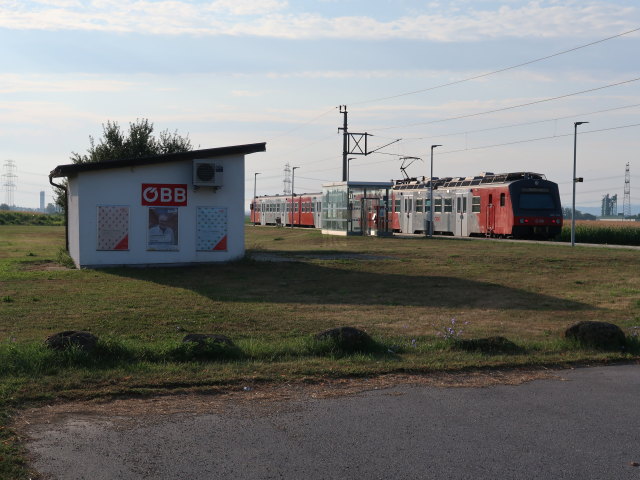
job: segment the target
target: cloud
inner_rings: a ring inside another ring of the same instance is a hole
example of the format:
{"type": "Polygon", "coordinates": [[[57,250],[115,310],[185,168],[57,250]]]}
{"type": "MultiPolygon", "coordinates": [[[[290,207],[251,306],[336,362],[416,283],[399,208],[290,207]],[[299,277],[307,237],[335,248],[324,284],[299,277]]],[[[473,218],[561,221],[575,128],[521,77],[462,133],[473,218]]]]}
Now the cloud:
{"type": "Polygon", "coordinates": [[[261,96],[265,93],[263,92],[252,90],[232,90],[231,94],[236,97],[257,97],[261,96]]]}
{"type": "Polygon", "coordinates": [[[637,26],[640,10],[637,6],[623,6],[614,2],[569,0],[561,2],[550,0],[506,3],[492,8],[483,2],[452,2],[444,6],[438,4],[427,7],[416,6],[392,19],[379,20],[371,16],[332,16],[328,13],[312,12],[292,13],[287,10],[288,2],[279,0],[216,0],[210,3],[184,0],[93,0],[82,6],[73,0],[39,0],[35,2],[0,1],[0,27],[23,30],[69,30],[131,32],[143,31],[151,34],[228,35],[299,39],[323,38],[346,39],[413,39],[445,42],[458,41],[471,41],[490,38],[552,38],[570,35],[590,37],[621,32],[637,26]]]}
{"type": "Polygon", "coordinates": [[[213,11],[221,11],[240,16],[249,15],[263,15],[286,8],[287,4],[287,1],[269,0],[217,0],[211,5],[210,9],[213,11]]]}
{"type": "Polygon", "coordinates": [[[96,75],[81,75],[77,74],[69,75],[30,75],[8,74],[0,74],[0,93],[43,92],[73,93],[84,92],[121,92],[133,88],[136,84],[132,82],[119,80],[109,79],[96,75]]]}

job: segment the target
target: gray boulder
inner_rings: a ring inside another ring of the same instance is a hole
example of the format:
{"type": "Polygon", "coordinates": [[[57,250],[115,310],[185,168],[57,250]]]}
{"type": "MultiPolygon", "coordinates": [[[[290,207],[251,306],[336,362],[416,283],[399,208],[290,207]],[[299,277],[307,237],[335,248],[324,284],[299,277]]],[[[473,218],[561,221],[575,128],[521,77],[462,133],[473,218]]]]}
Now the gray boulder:
{"type": "Polygon", "coordinates": [[[60,351],[75,347],[87,352],[94,350],[98,341],[98,337],[88,332],[82,331],[64,331],[51,335],[45,340],[45,344],[51,349],[60,351]]]}
{"type": "Polygon", "coordinates": [[[235,345],[232,340],[228,337],[224,335],[218,334],[196,334],[192,333],[185,336],[182,341],[186,343],[187,342],[197,343],[199,345],[203,345],[207,342],[217,343],[226,345],[231,347],[235,345]]]}
{"type": "Polygon", "coordinates": [[[372,343],[371,337],[364,331],[351,327],[339,327],[327,330],[320,333],[315,336],[316,340],[332,340],[338,344],[341,348],[348,349],[358,349],[366,347],[372,343]]]}
{"type": "Polygon", "coordinates": [[[594,321],[581,321],[568,328],[565,332],[565,338],[575,340],[584,345],[589,346],[606,349],[618,349],[624,346],[626,339],[624,332],[616,325],[611,323],[594,321]]]}

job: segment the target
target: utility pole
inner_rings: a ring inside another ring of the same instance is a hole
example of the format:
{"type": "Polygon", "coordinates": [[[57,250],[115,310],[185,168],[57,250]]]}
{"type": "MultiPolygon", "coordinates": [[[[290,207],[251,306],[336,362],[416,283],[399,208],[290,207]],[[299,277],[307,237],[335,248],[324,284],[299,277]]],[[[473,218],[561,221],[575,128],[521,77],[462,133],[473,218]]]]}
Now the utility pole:
{"type": "Polygon", "coordinates": [[[2,184],[5,190],[6,194],[6,204],[10,207],[14,207],[14,193],[16,189],[16,181],[17,177],[16,173],[16,163],[12,160],[6,160],[3,165],[2,184]]]}
{"type": "Polygon", "coordinates": [[[254,227],[256,224],[256,215],[257,217],[256,210],[257,206],[256,199],[256,185],[257,175],[261,174],[259,173],[261,172],[255,172],[254,175],[254,185],[253,206],[252,212],[253,216],[253,221],[254,227]]]}
{"type": "Polygon", "coordinates": [[[339,111],[343,116],[343,127],[337,130],[343,130],[343,143],[342,162],[343,166],[342,173],[342,181],[347,181],[348,179],[347,173],[348,165],[348,158],[347,160],[348,152],[348,114],[346,105],[339,105],[339,111]]]}
{"type": "Polygon", "coordinates": [[[401,140],[401,139],[394,140],[374,150],[368,151],[367,138],[372,135],[366,132],[362,133],[348,133],[348,114],[346,105],[339,105],[339,113],[343,114],[343,126],[338,128],[338,133],[341,129],[343,133],[342,172],[342,182],[348,182],[348,155],[363,155],[365,156],[378,151],[385,147],[401,140]]]}
{"type": "Polygon", "coordinates": [[[626,165],[625,176],[624,190],[623,203],[623,218],[630,217],[631,215],[631,205],[630,182],[630,166],[629,161],[626,165]]]}
{"type": "Polygon", "coordinates": [[[434,225],[434,213],[433,190],[433,153],[434,149],[443,145],[431,145],[430,177],[429,184],[429,191],[430,213],[429,224],[428,235],[431,239],[433,237],[434,225]]]}
{"type": "Polygon", "coordinates": [[[572,207],[571,237],[571,247],[575,246],[575,217],[576,213],[575,209],[576,187],[576,183],[584,180],[576,176],[576,161],[577,139],[577,126],[588,123],[590,122],[574,122],[574,138],[573,161],[573,176],[572,207]]]}
{"type": "Polygon", "coordinates": [[[301,168],[296,166],[292,168],[292,184],[291,199],[292,197],[291,204],[291,228],[295,227],[294,226],[294,208],[295,194],[294,190],[295,172],[296,169],[301,168]]]}

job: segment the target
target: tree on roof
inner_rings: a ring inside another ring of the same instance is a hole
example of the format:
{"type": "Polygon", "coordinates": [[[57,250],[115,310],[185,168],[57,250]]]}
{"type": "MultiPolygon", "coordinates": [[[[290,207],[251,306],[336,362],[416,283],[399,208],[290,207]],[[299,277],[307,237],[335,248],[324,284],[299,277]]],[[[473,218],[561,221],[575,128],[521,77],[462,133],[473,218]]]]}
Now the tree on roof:
{"type": "MultiPolygon", "coordinates": [[[[104,162],[125,159],[131,159],[159,155],[191,151],[193,147],[188,136],[181,136],[177,132],[161,131],[156,138],[153,134],[155,126],[147,119],[137,119],[135,123],[129,123],[129,131],[124,133],[118,123],[109,121],[103,125],[103,136],[96,142],[93,136],[89,136],[90,145],[86,153],[82,154],[71,152],[70,160],[75,164],[83,163],[104,162]]],[[[66,189],[55,188],[55,203],[64,210],[66,204],[65,199],[66,189]]],[[[66,186],[66,180],[62,182],[66,186]]]]}

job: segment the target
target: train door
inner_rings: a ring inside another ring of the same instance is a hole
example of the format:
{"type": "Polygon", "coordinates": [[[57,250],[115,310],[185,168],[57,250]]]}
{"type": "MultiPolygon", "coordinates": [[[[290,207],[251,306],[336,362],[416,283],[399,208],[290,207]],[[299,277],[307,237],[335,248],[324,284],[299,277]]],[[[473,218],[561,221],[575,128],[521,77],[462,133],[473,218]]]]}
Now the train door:
{"type": "Polygon", "coordinates": [[[455,205],[456,218],[456,222],[455,235],[464,236],[468,236],[468,219],[467,221],[469,204],[468,198],[468,194],[466,192],[456,194],[455,205]]]}
{"type": "Polygon", "coordinates": [[[363,235],[370,235],[374,236],[378,234],[379,226],[382,219],[380,216],[380,198],[363,198],[362,201],[363,235]]]}
{"type": "Polygon", "coordinates": [[[403,197],[402,212],[401,231],[404,233],[408,233],[410,234],[414,233],[413,223],[414,211],[414,199],[413,195],[406,195],[406,193],[403,197]]]}
{"type": "Polygon", "coordinates": [[[317,228],[321,228],[322,208],[322,206],[321,197],[315,197],[313,198],[315,205],[314,211],[315,209],[314,226],[317,228]]]}
{"type": "Polygon", "coordinates": [[[486,235],[492,235],[495,228],[495,208],[493,202],[493,195],[489,194],[488,198],[487,217],[487,230],[486,235]]]}

